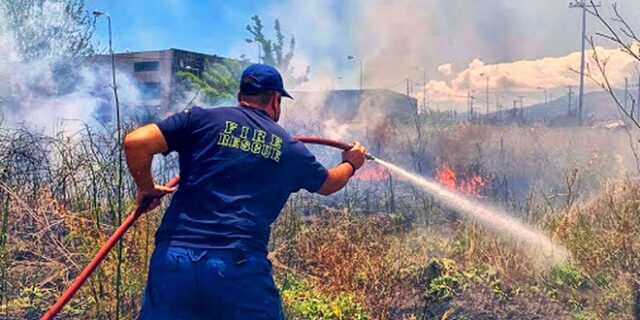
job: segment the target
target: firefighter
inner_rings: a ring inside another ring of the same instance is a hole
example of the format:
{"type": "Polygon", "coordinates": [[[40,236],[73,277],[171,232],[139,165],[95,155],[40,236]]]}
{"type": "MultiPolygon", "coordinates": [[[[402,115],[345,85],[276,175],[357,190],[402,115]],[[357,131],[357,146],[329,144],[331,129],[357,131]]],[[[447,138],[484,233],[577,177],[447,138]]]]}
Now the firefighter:
{"type": "Polygon", "coordinates": [[[342,163],[330,169],[323,167],[301,142],[295,140],[277,123],[280,118],[282,97],[293,98],[284,88],[282,77],[275,68],[262,64],[252,64],[242,72],[237,106],[206,109],[195,106],[158,122],[138,128],[126,136],[124,144],[128,168],[136,183],[138,205],[151,201],[150,210],[159,205],[159,197],[165,194],[174,194],[155,235],[155,248],[150,261],[148,277],[141,309],[138,319],[284,319],[279,293],[272,278],[272,265],[266,256],[271,224],[279,214],[290,194],[304,189],[310,192],[329,195],[343,188],[364,161],[366,149],[357,142],[351,150],[342,153],[342,163]],[[154,183],[151,171],[153,155],[161,153],[165,155],[174,151],[178,153],[181,180],[178,188],[168,188],[154,183]]]}

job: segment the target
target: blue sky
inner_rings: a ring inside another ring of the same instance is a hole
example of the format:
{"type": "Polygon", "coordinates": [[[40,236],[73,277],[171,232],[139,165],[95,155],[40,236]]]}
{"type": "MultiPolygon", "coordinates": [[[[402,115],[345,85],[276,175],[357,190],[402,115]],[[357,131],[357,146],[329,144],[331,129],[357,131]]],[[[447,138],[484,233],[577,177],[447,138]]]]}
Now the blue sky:
{"type": "MultiPolygon", "coordinates": [[[[134,51],[161,49],[174,47],[189,50],[227,55],[235,43],[249,36],[245,28],[253,14],[259,13],[259,8],[277,1],[206,1],[202,0],[185,2],[177,0],[142,0],[136,1],[116,0],[112,1],[100,0],[87,0],[86,5],[88,10],[102,10],[108,12],[112,18],[115,51],[123,51],[127,49],[134,51]]],[[[106,47],[107,41],[106,24],[98,25],[96,37],[106,47]]]]}
{"type": "MultiPolygon", "coordinates": [[[[464,76],[464,71],[477,59],[488,65],[566,56],[579,50],[580,30],[580,10],[567,8],[570,1],[556,0],[516,1],[510,0],[303,0],[209,0],[86,0],[87,10],[104,10],[112,15],[115,51],[133,51],[178,48],[236,58],[243,54],[255,61],[257,54],[256,44],[248,44],[243,40],[250,35],[245,29],[252,15],[258,14],[262,17],[267,33],[272,33],[273,19],[280,18],[286,35],[294,34],[298,42],[295,65],[300,70],[310,64],[314,79],[323,79],[321,87],[356,87],[358,82],[358,64],[346,59],[347,54],[364,59],[365,86],[404,88],[403,80],[408,77],[421,82],[420,68],[426,69],[428,79],[443,80],[464,76]],[[452,75],[442,75],[439,66],[451,63],[452,75]]],[[[628,19],[634,24],[640,20],[640,3],[636,0],[602,0],[604,10],[617,1],[628,19]]],[[[100,21],[96,35],[103,49],[107,42],[106,22],[100,21]]],[[[590,17],[589,34],[596,32],[595,21],[590,17]]],[[[465,90],[465,84],[461,84],[460,90],[465,90]]],[[[606,41],[598,43],[607,46],[606,41]]]]}
{"type": "MultiPolygon", "coordinates": [[[[258,50],[255,44],[246,44],[245,39],[251,37],[245,26],[252,22],[251,17],[257,14],[262,18],[267,36],[273,37],[273,26],[275,19],[280,19],[286,36],[295,35],[297,42],[297,52],[300,59],[297,69],[304,70],[307,65],[327,64],[327,57],[332,57],[331,69],[344,76],[354,64],[344,57],[352,54],[348,15],[352,6],[346,2],[333,0],[325,1],[317,1],[311,6],[307,6],[304,1],[250,0],[227,1],[215,0],[211,1],[199,0],[184,1],[176,0],[141,0],[137,1],[115,0],[86,0],[86,9],[90,11],[96,10],[105,11],[111,15],[115,50],[121,52],[126,50],[138,51],[176,48],[237,58],[244,54],[252,61],[257,61],[258,50]],[[306,17],[296,14],[301,4],[305,7],[307,16],[319,16],[314,13],[316,5],[318,12],[330,16],[332,28],[329,36],[323,39],[318,38],[316,26],[305,26],[306,17]],[[297,3],[291,8],[287,2],[297,3]]],[[[106,20],[98,21],[95,37],[103,51],[108,43],[106,20]]]]}

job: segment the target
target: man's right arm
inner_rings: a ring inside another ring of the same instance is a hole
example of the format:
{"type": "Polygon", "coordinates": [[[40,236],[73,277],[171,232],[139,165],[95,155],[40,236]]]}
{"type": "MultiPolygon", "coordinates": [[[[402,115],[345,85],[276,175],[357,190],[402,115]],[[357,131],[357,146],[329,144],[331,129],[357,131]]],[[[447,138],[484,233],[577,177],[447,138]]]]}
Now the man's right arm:
{"type": "Polygon", "coordinates": [[[336,192],[343,188],[351,177],[355,174],[355,170],[359,169],[363,164],[365,160],[366,149],[360,143],[356,142],[350,150],[343,152],[342,156],[343,162],[337,166],[329,169],[328,172],[327,178],[323,184],[317,192],[318,193],[327,196],[336,192]]]}
{"type": "Polygon", "coordinates": [[[165,194],[169,194],[176,191],[176,187],[167,187],[155,184],[153,178],[151,168],[154,155],[168,150],[167,143],[162,133],[156,124],[151,124],[136,129],[126,136],[124,142],[124,147],[127,165],[137,187],[136,201],[139,206],[149,199],[156,199],[147,209],[151,210],[160,204],[157,199],[165,194]]]}

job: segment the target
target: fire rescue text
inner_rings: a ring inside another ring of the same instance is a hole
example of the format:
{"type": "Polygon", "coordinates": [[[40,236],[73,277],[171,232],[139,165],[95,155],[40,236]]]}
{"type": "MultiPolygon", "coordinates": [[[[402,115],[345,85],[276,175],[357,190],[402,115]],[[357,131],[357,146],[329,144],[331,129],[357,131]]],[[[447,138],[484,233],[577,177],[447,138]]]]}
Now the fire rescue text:
{"type": "Polygon", "coordinates": [[[219,133],[218,145],[231,148],[235,148],[243,151],[252,153],[274,161],[279,162],[282,154],[281,150],[283,139],[275,134],[271,134],[269,143],[266,142],[267,134],[264,130],[252,128],[245,126],[240,126],[236,123],[232,121],[226,121],[225,131],[219,133]]]}

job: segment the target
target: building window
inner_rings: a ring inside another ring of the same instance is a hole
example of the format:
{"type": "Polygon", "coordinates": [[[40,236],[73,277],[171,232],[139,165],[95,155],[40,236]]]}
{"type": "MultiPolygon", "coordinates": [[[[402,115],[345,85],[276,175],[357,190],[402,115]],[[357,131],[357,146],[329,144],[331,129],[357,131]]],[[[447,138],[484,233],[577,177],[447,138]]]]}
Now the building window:
{"type": "Polygon", "coordinates": [[[158,71],[159,69],[159,61],[146,61],[142,62],[138,62],[134,63],[134,72],[154,71],[158,71]]]}
{"type": "Polygon", "coordinates": [[[161,97],[161,83],[159,82],[144,82],[139,85],[139,86],[143,99],[160,99],[161,97]]]}

